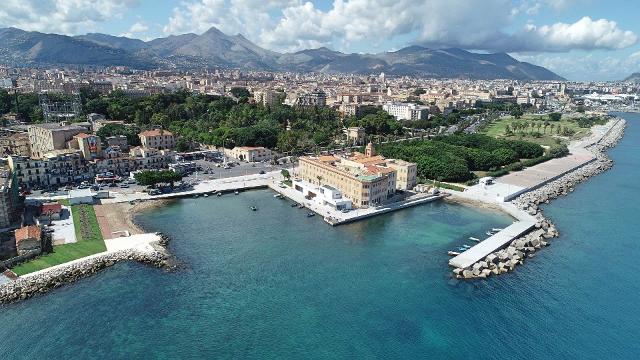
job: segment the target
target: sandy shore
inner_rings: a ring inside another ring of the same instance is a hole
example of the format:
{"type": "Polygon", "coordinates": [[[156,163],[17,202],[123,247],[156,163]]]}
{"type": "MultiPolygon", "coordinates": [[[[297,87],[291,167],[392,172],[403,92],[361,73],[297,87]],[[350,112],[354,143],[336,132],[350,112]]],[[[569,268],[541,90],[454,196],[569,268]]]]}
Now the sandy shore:
{"type": "Polygon", "coordinates": [[[133,205],[127,202],[123,203],[116,203],[96,205],[94,207],[101,230],[104,239],[114,238],[123,235],[119,232],[127,231],[131,234],[141,234],[145,232],[143,228],[134,222],[135,215],[143,211],[147,211],[154,208],[165,206],[173,200],[154,200],[150,201],[137,202],[133,205]]]}
{"type": "Polygon", "coordinates": [[[449,190],[444,190],[452,196],[445,197],[444,200],[451,203],[470,206],[499,212],[501,213],[505,213],[498,203],[491,203],[478,200],[471,199],[456,195],[456,192],[449,190]]]}

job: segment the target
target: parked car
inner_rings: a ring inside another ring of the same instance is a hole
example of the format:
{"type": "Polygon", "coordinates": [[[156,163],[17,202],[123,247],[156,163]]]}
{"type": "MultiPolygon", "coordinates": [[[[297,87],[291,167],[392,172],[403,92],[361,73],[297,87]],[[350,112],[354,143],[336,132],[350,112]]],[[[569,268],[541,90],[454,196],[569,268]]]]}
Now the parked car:
{"type": "Polygon", "coordinates": [[[262,170],[258,173],[261,174],[265,174],[265,172],[266,171],[262,170]]]}

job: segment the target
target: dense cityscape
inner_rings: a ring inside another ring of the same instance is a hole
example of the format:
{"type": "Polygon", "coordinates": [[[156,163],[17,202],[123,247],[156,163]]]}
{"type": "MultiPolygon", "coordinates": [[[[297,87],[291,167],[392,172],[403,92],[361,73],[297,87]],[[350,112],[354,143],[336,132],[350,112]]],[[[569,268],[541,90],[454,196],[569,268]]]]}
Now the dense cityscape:
{"type": "Polygon", "coordinates": [[[168,4],[149,2],[47,0],[47,4],[10,2],[0,13],[0,320],[5,358],[339,358],[394,359],[423,358],[632,358],[640,349],[631,339],[638,330],[636,213],[640,100],[639,39],[622,10],[634,5],[520,0],[393,2],[359,0],[276,3],[194,0],[168,4]],[[594,15],[620,16],[620,23],[594,15]],[[567,13],[585,13],[575,21],[567,13]],[[478,16],[478,6],[491,15],[478,16]]]}

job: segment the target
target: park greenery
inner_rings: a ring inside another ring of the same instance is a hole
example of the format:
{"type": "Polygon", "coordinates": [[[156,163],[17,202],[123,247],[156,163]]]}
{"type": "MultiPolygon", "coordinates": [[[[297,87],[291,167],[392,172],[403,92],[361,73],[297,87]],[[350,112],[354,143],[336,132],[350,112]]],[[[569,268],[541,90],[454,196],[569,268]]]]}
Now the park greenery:
{"type": "Polygon", "coordinates": [[[174,183],[181,180],[183,176],[180,174],[171,170],[162,170],[158,171],[154,170],[144,170],[139,172],[134,175],[135,179],[140,185],[149,186],[154,186],[158,184],[168,184],[172,188],[174,187],[174,183]]]}
{"type": "Polygon", "coordinates": [[[397,158],[417,163],[418,177],[422,180],[431,179],[441,181],[464,182],[475,178],[473,171],[488,171],[497,170],[510,164],[517,163],[521,159],[529,159],[543,156],[544,149],[536,144],[518,140],[503,140],[477,134],[457,134],[437,137],[430,141],[419,140],[386,144],[379,146],[379,152],[387,158],[397,158]]]}
{"type": "Polygon", "coordinates": [[[137,146],[141,145],[140,139],[138,135],[140,133],[140,129],[136,125],[126,126],[122,124],[112,123],[108,123],[99,129],[96,134],[100,137],[103,142],[106,142],[107,137],[122,135],[126,136],[127,142],[130,146],[137,146]]]}
{"type": "Polygon", "coordinates": [[[607,118],[598,116],[583,116],[573,117],[563,116],[559,113],[551,113],[546,115],[539,115],[527,114],[520,118],[516,118],[512,116],[506,116],[496,119],[483,130],[485,134],[498,138],[523,140],[540,144],[546,146],[551,146],[559,144],[567,143],[569,139],[577,139],[586,136],[590,133],[589,129],[595,125],[602,125],[607,122],[607,118]]]}
{"type": "Polygon", "coordinates": [[[11,269],[18,275],[22,275],[47,268],[98,253],[106,251],[106,246],[103,239],[93,206],[91,205],[72,205],[71,210],[74,223],[74,228],[77,241],[76,243],[67,244],[54,246],[51,252],[42,255],[18,265],[11,269]]]}

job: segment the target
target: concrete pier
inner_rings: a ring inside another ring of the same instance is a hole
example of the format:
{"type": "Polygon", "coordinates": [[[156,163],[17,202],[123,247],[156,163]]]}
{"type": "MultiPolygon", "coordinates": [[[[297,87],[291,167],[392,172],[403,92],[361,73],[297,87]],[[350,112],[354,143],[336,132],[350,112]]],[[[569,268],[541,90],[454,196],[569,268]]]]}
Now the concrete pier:
{"type": "Polygon", "coordinates": [[[515,217],[517,221],[462,253],[449,261],[449,265],[458,268],[468,268],[478,261],[482,261],[486,256],[496,251],[508,246],[510,242],[527,232],[535,226],[536,222],[535,218],[520,210],[510,203],[500,204],[500,207],[511,216],[515,217]]]}
{"type": "Polygon", "coordinates": [[[277,182],[271,182],[268,186],[275,191],[289,199],[305,206],[306,208],[323,217],[328,224],[335,226],[352,222],[410,207],[438,200],[448,195],[435,195],[419,193],[404,200],[382,205],[375,207],[363,208],[355,209],[345,213],[337,210],[325,205],[321,205],[310,200],[305,199],[301,193],[290,187],[280,187],[277,182]]]}

